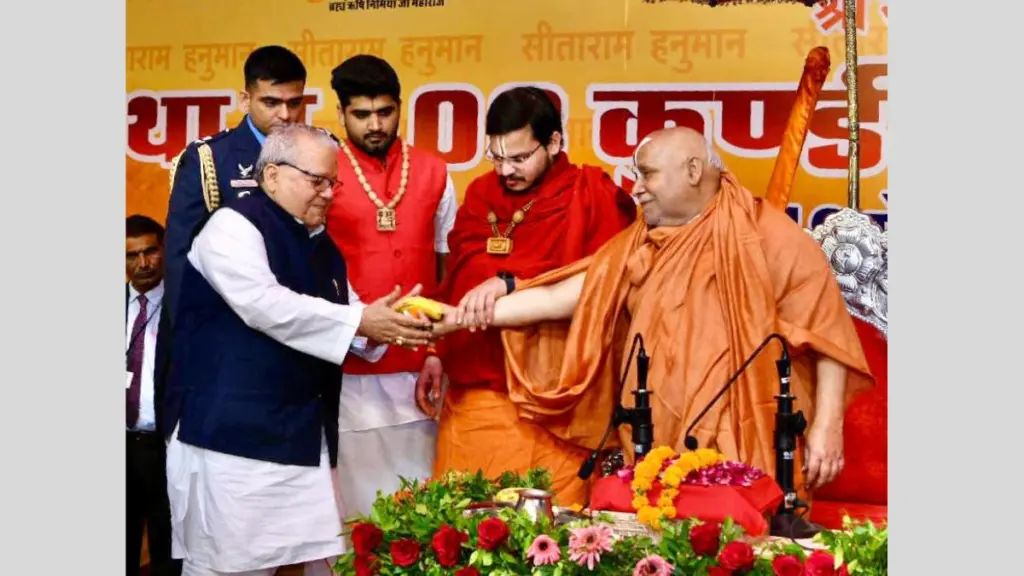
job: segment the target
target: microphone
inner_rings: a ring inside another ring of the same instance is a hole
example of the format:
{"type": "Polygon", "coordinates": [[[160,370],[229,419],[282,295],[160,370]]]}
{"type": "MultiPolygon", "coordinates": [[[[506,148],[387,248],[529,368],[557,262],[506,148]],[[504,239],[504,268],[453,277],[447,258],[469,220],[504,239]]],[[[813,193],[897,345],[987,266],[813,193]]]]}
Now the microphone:
{"type": "Polygon", "coordinates": [[[779,362],[786,362],[788,374],[789,359],[788,346],[782,336],[776,333],[772,333],[753,351],[739,368],[734,373],[723,387],[711,400],[694,419],[685,432],[684,445],[689,451],[696,451],[699,445],[697,438],[691,434],[695,427],[702,419],[718,402],[772,340],[778,340],[782,346],[782,353],[779,362]]]}
{"type": "Polygon", "coordinates": [[[738,379],[753,361],[772,340],[778,340],[782,346],[782,353],[776,364],[779,381],[779,393],[775,397],[777,404],[775,419],[774,440],[776,471],[775,478],[785,497],[771,520],[770,535],[792,538],[809,538],[820,532],[820,528],[797,515],[796,508],[807,508],[807,503],[798,500],[795,485],[795,456],[798,437],[803,435],[807,422],[802,411],[793,412],[795,398],[790,391],[791,363],[787,344],[780,334],[772,333],[762,342],[730,378],[725,385],[691,423],[685,433],[684,446],[691,451],[696,450],[699,444],[695,436],[691,435],[692,430],[738,379]]]}
{"type": "Polygon", "coordinates": [[[653,441],[653,426],[649,398],[650,392],[647,388],[647,380],[649,361],[644,346],[642,337],[638,332],[634,337],[625,368],[620,378],[620,390],[624,385],[637,348],[639,345],[639,355],[637,355],[637,389],[633,391],[636,408],[627,409],[622,406],[621,400],[617,402],[611,419],[603,437],[596,448],[581,466],[577,474],[580,479],[586,480],[592,475],[606,443],[614,430],[625,423],[633,423],[632,439],[635,447],[644,454],[650,452],[653,441]]]}
{"type": "Polygon", "coordinates": [[[637,358],[637,387],[632,393],[635,399],[634,407],[630,412],[630,420],[632,431],[632,441],[634,445],[635,459],[639,460],[652,450],[654,440],[652,414],[649,397],[651,393],[647,387],[649,360],[641,340],[640,348],[637,358]]]}

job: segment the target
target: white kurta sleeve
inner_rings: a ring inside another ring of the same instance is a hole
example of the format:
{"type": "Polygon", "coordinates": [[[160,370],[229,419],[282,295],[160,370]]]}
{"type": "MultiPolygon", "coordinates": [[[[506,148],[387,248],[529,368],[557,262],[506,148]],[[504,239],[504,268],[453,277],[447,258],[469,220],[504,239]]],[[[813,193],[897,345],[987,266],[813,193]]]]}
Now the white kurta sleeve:
{"type": "MultiPolygon", "coordinates": [[[[364,307],[360,302],[344,306],[326,300],[297,293],[279,284],[270,267],[263,238],[259,230],[240,214],[227,207],[215,212],[195,239],[187,256],[188,260],[246,325],[289,347],[321,359],[340,365],[353,345],[364,307]]],[[[363,342],[361,348],[366,349],[369,343],[363,342]]]]}
{"type": "Polygon", "coordinates": [[[434,218],[435,232],[435,252],[443,254],[449,254],[449,249],[447,239],[448,234],[453,228],[458,208],[458,204],[454,184],[450,174],[448,174],[444,191],[434,218]]]}
{"type": "MultiPolygon", "coordinates": [[[[361,336],[355,336],[351,346],[352,353],[370,362],[377,362],[382,358],[387,349],[387,344],[371,343],[368,338],[361,336]]],[[[351,285],[351,283],[348,283],[348,300],[351,305],[363,307],[363,305],[360,298],[351,285]]]]}

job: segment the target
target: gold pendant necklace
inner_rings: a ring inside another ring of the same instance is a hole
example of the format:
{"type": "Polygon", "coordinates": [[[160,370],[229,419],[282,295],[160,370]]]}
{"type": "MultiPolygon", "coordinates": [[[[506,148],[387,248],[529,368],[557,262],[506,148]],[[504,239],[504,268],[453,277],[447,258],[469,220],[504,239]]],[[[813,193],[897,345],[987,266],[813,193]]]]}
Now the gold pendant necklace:
{"type": "Polygon", "coordinates": [[[488,221],[491,225],[493,236],[487,240],[486,248],[487,254],[500,255],[507,255],[511,253],[513,245],[510,236],[515,227],[525,219],[526,214],[530,209],[536,200],[536,197],[527,203],[522,209],[517,210],[513,213],[512,220],[506,228],[505,232],[501,233],[497,225],[498,220],[496,213],[492,210],[488,211],[488,221]]]}
{"type": "Polygon", "coordinates": [[[403,139],[401,153],[402,157],[401,176],[397,193],[388,205],[384,204],[369,184],[357,160],[347,145],[346,140],[340,140],[340,147],[349,160],[359,181],[370,200],[377,207],[376,222],[378,231],[396,231],[397,224],[395,214],[395,208],[406,192],[408,182],[409,162],[408,145],[403,139]]]}

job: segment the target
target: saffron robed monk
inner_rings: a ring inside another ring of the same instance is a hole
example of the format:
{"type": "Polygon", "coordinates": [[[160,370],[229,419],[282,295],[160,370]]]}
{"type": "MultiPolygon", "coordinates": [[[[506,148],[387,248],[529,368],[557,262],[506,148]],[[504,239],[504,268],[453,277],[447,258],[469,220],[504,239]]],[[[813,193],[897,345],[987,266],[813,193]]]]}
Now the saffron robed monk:
{"type": "MultiPolygon", "coordinates": [[[[636,203],[599,168],[573,165],[562,150],[562,119],[547,93],[534,87],[517,87],[498,96],[487,111],[486,128],[489,158],[496,170],[474,180],[467,189],[448,240],[450,254],[445,281],[435,298],[445,302],[461,302],[465,308],[482,308],[514,290],[520,282],[590,255],[637,218],[636,203]]],[[[521,472],[538,465],[549,469],[563,499],[582,499],[586,491],[573,490],[576,469],[587,453],[547,432],[543,427],[519,419],[506,391],[504,349],[497,332],[455,332],[438,344],[450,383],[441,408],[434,475],[453,469],[495,476],[508,469],[521,472]]],[[[425,410],[432,410],[430,399],[441,392],[422,383],[416,396],[425,410]]]]}
{"type": "MultiPolygon", "coordinates": [[[[618,381],[634,334],[642,333],[650,360],[649,374],[655,441],[683,451],[686,428],[733,373],[770,333],[781,333],[790,347],[793,363],[792,390],[810,422],[798,482],[804,495],[833,479],[843,467],[843,413],[849,397],[873,383],[858,337],[836,282],[819,247],[789,216],[756,198],[729,173],[701,135],[689,129],[675,128],[651,134],[634,152],[637,179],[634,192],[645,217],[618,235],[592,256],[540,276],[482,310],[464,304],[450,310],[441,332],[467,327],[471,333],[500,334],[506,350],[508,393],[519,420],[543,427],[566,443],[589,450],[596,448],[618,401],[630,407],[637,376],[633,368],[621,390],[618,381]]],[[[759,357],[693,431],[702,446],[718,449],[726,456],[774,473],[773,428],[778,379],[773,361],[779,356],[769,351],[759,357]]],[[[619,429],[619,441],[632,461],[629,427],[619,429]]]]}

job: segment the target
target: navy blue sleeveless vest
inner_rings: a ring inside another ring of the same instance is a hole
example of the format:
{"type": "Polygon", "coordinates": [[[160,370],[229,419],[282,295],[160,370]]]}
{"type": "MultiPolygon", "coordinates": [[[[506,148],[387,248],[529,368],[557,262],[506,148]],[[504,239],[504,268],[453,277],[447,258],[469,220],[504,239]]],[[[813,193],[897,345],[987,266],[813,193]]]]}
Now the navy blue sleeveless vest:
{"type": "MultiPolygon", "coordinates": [[[[206,449],[247,458],[292,465],[319,466],[321,448],[321,430],[325,433],[332,467],[336,466],[341,367],[288,347],[246,325],[189,262],[183,272],[178,308],[175,312],[175,350],[170,378],[178,398],[168,399],[170,428],[179,423],[178,437],[181,442],[206,449]]],[[[311,238],[307,229],[260,190],[231,205],[263,234],[270,268],[281,285],[297,293],[321,298],[339,304],[348,304],[346,268],[342,255],[324,231],[311,238]]]]}

